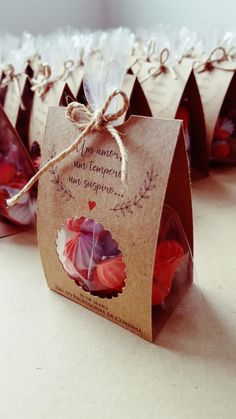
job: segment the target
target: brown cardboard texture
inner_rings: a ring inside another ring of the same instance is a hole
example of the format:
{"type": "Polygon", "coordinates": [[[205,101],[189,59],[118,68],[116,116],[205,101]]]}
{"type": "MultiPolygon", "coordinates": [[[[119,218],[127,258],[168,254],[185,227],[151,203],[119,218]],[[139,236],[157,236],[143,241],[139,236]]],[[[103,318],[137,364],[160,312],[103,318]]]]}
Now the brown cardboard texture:
{"type": "Polygon", "coordinates": [[[130,104],[124,119],[119,122],[123,122],[128,119],[131,115],[144,116],[152,116],[151,110],[143,90],[141,85],[139,81],[135,75],[131,74],[126,74],[123,81],[122,89],[127,95],[130,104]]]}
{"type": "Polygon", "coordinates": [[[180,64],[176,65],[172,71],[168,67],[161,74],[151,77],[149,71],[154,72],[153,63],[144,63],[140,76],[140,80],[143,80],[142,87],[151,109],[153,116],[161,118],[175,118],[180,107],[183,106],[188,109],[190,122],[190,154],[191,176],[193,180],[200,177],[208,175],[209,167],[206,140],[206,135],[204,115],[201,100],[196,81],[192,68],[192,60],[188,59],[184,59],[180,64]]]}
{"type": "Polygon", "coordinates": [[[59,102],[59,106],[65,107],[66,106],[70,103],[76,100],[70,89],[67,83],[65,83],[65,85],[59,102]]]}
{"type": "Polygon", "coordinates": [[[17,75],[15,76],[13,80],[10,81],[7,87],[7,90],[4,103],[4,110],[13,126],[16,127],[18,117],[21,104],[24,106],[22,98],[24,90],[27,82],[27,78],[26,74],[21,73],[23,74],[17,75]]]}
{"type": "Polygon", "coordinates": [[[34,96],[31,113],[29,127],[29,144],[28,146],[31,150],[32,145],[35,141],[39,144],[40,148],[42,147],[47,119],[48,109],[50,106],[67,105],[67,96],[73,99],[73,95],[70,90],[67,84],[61,81],[57,81],[49,89],[44,98],[40,97],[36,92],[34,96]]]}
{"type": "MultiPolygon", "coordinates": [[[[169,205],[179,214],[192,251],[193,239],[191,197],[187,158],[180,122],[176,120],[161,120],[154,118],[131,116],[127,122],[117,127],[129,155],[126,189],[120,179],[121,160],[117,145],[112,137],[106,132],[95,132],[86,138],[76,152],[69,155],[61,162],[42,177],[39,182],[38,205],[38,240],[44,270],[48,285],[51,289],[139,335],[151,342],[153,338],[152,295],[153,269],[159,226],[164,203],[169,205]],[[69,219],[82,216],[102,224],[119,246],[126,271],[125,283],[121,293],[111,298],[102,298],[92,294],[77,284],[68,274],[59,257],[58,243],[62,228],[69,219]]],[[[43,164],[64,149],[78,137],[78,129],[65,118],[65,110],[61,108],[50,108],[47,123],[43,152],[43,164]]],[[[190,274],[186,286],[190,284],[192,279],[190,274]]],[[[161,324],[161,312],[157,319],[161,324]]]]}
{"type": "Polygon", "coordinates": [[[72,71],[70,72],[69,76],[65,80],[70,90],[75,98],[77,98],[79,94],[81,87],[83,79],[83,73],[84,69],[82,65],[78,66],[76,66],[76,68],[72,71]]]}
{"type": "Polygon", "coordinates": [[[213,67],[210,71],[206,70],[201,72],[195,71],[195,75],[201,97],[201,99],[205,116],[206,126],[206,131],[207,143],[208,155],[210,156],[212,141],[214,136],[214,132],[217,120],[225,100],[229,102],[236,98],[235,91],[236,90],[232,87],[236,84],[235,80],[236,76],[234,71],[228,71],[224,70],[225,63],[218,64],[218,68],[213,67]],[[222,66],[222,69],[219,68],[222,66]]]}
{"type": "Polygon", "coordinates": [[[32,106],[33,101],[34,93],[31,89],[31,84],[29,79],[27,76],[26,80],[22,95],[22,102],[24,106],[23,110],[20,106],[17,118],[15,127],[18,133],[26,148],[28,149],[29,139],[29,125],[32,106]]]}

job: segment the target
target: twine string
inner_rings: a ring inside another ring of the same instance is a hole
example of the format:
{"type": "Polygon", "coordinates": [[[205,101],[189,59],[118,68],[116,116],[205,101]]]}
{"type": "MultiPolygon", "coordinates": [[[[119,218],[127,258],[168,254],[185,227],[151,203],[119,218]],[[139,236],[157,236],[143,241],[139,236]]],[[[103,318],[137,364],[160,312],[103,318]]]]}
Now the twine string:
{"type": "Polygon", "coordinates": [[[130,64],[130,68],[131,68],[137,64],[137,62],[138,64],[141,59],[140,57],[135,57],[133,62],[130,64]]]}
{"type": "Polygon", "coordinates": [[[58,79],[64,81],[66,81],[71,74],[75,69],[78,65],[78,67],[82,67],[84,64],[84,59],[83,61],[84,53],[84,48],[81,47],[79,53],[79,57],[78,61],[75,62],[73,59],[69,59],[64,62],[64,67],[61,75],[59,75],[58,79]]]}
{"type": "Polygon", "coordinates": [[[92,112],[82,104],[76,102],[72,102],[67,106],[66,115],[69,121],[79,128],[81,132],[74,142],[56,156],[50,160],[43,166],[40,169],[21,190],[20,192],[6,201],[8,207],[13,206],[21,197],[25,193],[37,182],[39,178],[45,174],[51,168],[63,160],[80,145],[83,139],[94,131],[99,130],[104,130],[108,132],[117,143],[121,157],[121,179],[124,184],[126,184],[127,172],[127,166],[128,156],[127,151],[118,132],[110,123],[118,119],[127,111],[129,104],[128,98],[125,93],[119,90],[116,90],[110,95],[101,109],[97,111],[92,112]],[[109,107],[114,98],[118,96],[122,97],[123,103],[122,107],[116,113],[107,113],[109,107]]]}
{"type": "Polygon", "coordinates": [[[236,47],[234,46],[232,46],[227,52],[227,56],[228,60],[233,61],[236,59],[236,47]]]}
{"type": "Polygon", "coordinates": [[[224,67],[220,64],[226,61],[230,61],[229,57],[229,53],[227,53],[224,47],[220,46],[213,49],[208,58],[203,62],[195,61],[193,64],[193,68],[197,73],[201,73],[205,71],[212,71],[214,68],[219,69],[225,71],[236,71],[236,68],[224,67]],[[218,52],[218,57],[217,55],[218,52]]]}
{"type": "Polygon", "coordinates": [[[179,61],[179,64],[181,64],[184,58],[194,58],[194,53],[195,47],[192,47],[188,49],[181,57],[179,61]]]}
{"type": "Polygon", "coordinates": [[[66,81],[70,75],[73,71],[75,67],[75,62],[71,59],[69,59],[64,62],[64,67],[61,75],[59,75],[58,79],[63,80],[61,81],[66,81]]]}
{"type": "Polygon", "coordinates": [[[51,67],[47,64],[41,64],[37,78],[32,78],[31,81],[31,90],[37,94],[43,101],[49,89],[53,86],[54,82],[55,81],[49,81],[52,74],[51,67]]]}
{"type": "Polygon", "coordinates": [[[150,78],[154,78],[157,77],[162,74],[166,74],[167,72],[171,73],[174,80],[176,80],[177,76],[175,71],[173,67],[167,64],[167,62],[170,56],[170,52],[168,48],[164,48],[161,52],[160,54],[159,61],[159,65],[153,66],[148,69],[148,76],[145,77],[141,82],[141,84],[150,79],[150,78]]]}
{"type": "Polygon", "coordinates": [[[156,41],[153,39],[151,39],[148,44],[147,51],[146,61],[149,62],[153,61],[152,60],[152,58],[156,50],[156,41]]]}
{"type": "Polygon", "coordinates": [[[139,57],[135,57],[133,62],[131,63],[130,68],[134,67],[137,63],[139,67],[136,72],[136,74],[137,76],[140,72],[141,71],[143,62],[152,62],[152,58],[156,50],[156,43],[154,39],[151,39],[148,43],[146,55],[139,57]]]}

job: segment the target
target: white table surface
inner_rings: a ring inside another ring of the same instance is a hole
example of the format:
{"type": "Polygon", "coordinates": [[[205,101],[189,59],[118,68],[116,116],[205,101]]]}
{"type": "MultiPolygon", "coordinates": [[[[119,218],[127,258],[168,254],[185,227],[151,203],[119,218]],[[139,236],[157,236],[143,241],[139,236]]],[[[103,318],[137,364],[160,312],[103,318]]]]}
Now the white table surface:
{"type": "Polygon", "coordinates": [[[0,240],[0,419],[195,419],[226,419],[236,418],[236,168],[222,171],[215,171],[211,177],[194,183],[193,192],[195,227],[195,263],[196,273],[195,284],[163,328],[157,340],[158,345],[149,343],[120,327],[51,291],[47,287],[40,261],[35,232],[24,233],[0,240]]]}

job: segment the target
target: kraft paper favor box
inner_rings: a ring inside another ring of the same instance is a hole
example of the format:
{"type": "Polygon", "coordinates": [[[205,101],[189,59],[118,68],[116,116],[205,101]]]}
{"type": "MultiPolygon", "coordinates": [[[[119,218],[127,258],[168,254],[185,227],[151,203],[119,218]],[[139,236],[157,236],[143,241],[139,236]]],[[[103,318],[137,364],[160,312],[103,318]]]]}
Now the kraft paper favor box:
{"type": "MultiPolygon", "coordinates": [[[[6,86],[6,92],[4,100],[4,109],[10,121],[18,133],[25,146],[28,147],[29,122],[32,105],[33,98],[34,94],[31,89],[30,74],[32,75],[30,71],[31,68],[29,64],[25,67],[25,72],[20,74],[14,74],[14,70],[12,66],[13,73],[12,78],[6,86]]],[[[12,68],[9,66],[9,70],[12,68]]]]}
{"type": "Polygon", "coordinates": [[[201,100],[196,81],[192,68],[192,60],[185,58],[181,62],[172,68],[168,65],[164,63],[162,69],[158,70],[158,64],[151,62],[144,62],[139,76],[142,88],[145,94],[153,116],[161,118],[173,118],[182,119],[182,115],[181,108],[187,114],[189,135],[189,154],[192,180],[208,175],[209,165],[207,150],[205,123],[203,110],[201,100]],[[156,75],[151,76],[156,70],[156,75]]]}
{"type": "Polygon", "coordinates": [[[125,75],[122,87],[122,89],[127,95],[130,104],[127,112],[124,119],[119,122],[124,122],[124,120],[129,118],[131,115],[146,116],[152,116],[151,110],[143,90],[138,79],[135,75],[129,73],[125,75]]]}
{"type": "Polygon", "coordinates": [[[68,72],[68,76],[67,74],[67,67],[69,67],[70,60],[69,62],[65,62],[65,72],[63,80],[66,82],[73,96],[78,100],[82,88],[83,76],[84,68],[82,64],[82,62],[80,65],[76,65],[72,70],[68,72]]]}
{"type": "MultiPolygon", "coordinates": [[[[25,87],[27,81],[27,77],[24,73],[20,73],[22,74],[16,75],[13,74],[12,79],[9,80],[7,85],[7,90],[5,99],[3,107],[5,112],[7,115],[12,125],[15,127],[17,122],[20,107],[24,108],[22,97],[25,87]]],[[[14,68],[13,71],[14,73],[14,68]]],[[[4,79],[3,82],[4,84],[4,79]]]]}
{"type": "Polygon", "coordinates": [[[46,124],[47,118],[48,110],[50,106],[59,106],[57,105],[66,106],[67,104],[67,98],[71,98],[73,101],[73,95],[70,90],[68,86],[65,82],[61,81],[57,81],[54,83],[49,84],[48,91],[42,96],[41,96],[35,92],[32,107],[29,124],[29,137],[28,148],[30,151],[34,142],[38,143],[41,149],[43,143],[46,124]]]}
{"type": "MultiPolygon", "coordinates": [[[[131,116],[126,122],[116,127],[128,152],[127,188],[123,184],[120,177],[121,161],[119,149],[113,137],[105,131],[97,131],[87,136],[76,150],[42,176],[39,181],[38,204],[38,241],[44,270],[48,285],[51,289],[152,342],[156,329],[153,319],[159,326],[163,324],[163,318],[169,315],[192,281],[191,263],[188,263],[188,271],[185,276],[175,280],[165,303],[167,310],[161,305],[155,310],[152,305],[152,292],[154,261],[163,208],[168,206],[176,212],[182,224],[189,247],[184,256],[189,257],[193,247],[193,234],[190,184],[187,157],[180,121],[135,116],[131,116]],[[122,288],[117,292],[111,293],[108,285],[104,285],[109,280],[115,284],[122,268],[125,276],[122,288]],[[67,253],[72,257],[77,252],[81,253],[81,264],[78,268],[71,261],[64,258],[67,253]],[[97,286],[103,275],[103,291],[97,291],[97,286]],[[86,254],[92,242],[92,253],[86,254]],[[115,272],[110,266],[116,261],[115,272]],[[109,277],[104,275],[104,271],[109,272],[109,277]]],[[[63,150],[79,136],[78,128],[65,118],[65,109],[54,107],[49,109],[42,158],[43,164],[63,150]]]]}
{"type": "Polygon", "coordinates": [[[28,148],[29,138],[29,124],[32,106],[33,101],[34,93],[31,89],[31,84],[29,79],[27,76],[22,96],[22,102],[24,107],[23,110],[21,106],[20,105],[17,118],[15,126],[16,130],[18,133],[26,148],[28,148]]]}
{"type": "Polygon", "coordinates": [[[236,65],[236,61],[227,62],[223,61],[216,64],[213,64],[202,69],[202,71],[195,70],[195,76],[197,81],[205,115],[206,126],[207,146],[208,154],[209,158],[212,158],[212,148],[215,130],[218,118],[222,111],[226,109],[236,105],[236,96],[235,92],[236,86],[236,72],[235,74],[236,65]]]}
{"type": "Polygon", "coordinates": [[[34,190],[26,194],[24,199],[13,207],[7,209],[5,200],[13,194],[20,190],[29,179],[33,176],[34,172],[31,160],[18,134],[10,122],[2,107],[0,105],[0,238],[13,234],[19,233],[20,231],[33,225],[35,220],[35,212],[32,199],[34,198],[35,192],[34,190]]]}

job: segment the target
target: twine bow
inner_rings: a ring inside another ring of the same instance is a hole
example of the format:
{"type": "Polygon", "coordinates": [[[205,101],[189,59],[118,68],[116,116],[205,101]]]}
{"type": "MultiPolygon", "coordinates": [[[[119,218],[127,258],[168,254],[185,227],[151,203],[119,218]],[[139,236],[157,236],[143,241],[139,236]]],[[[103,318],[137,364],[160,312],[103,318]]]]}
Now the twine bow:
{"type": "Polygon", "coordinates": [[[19,82],[20,72],[19,74],[15,74],[15,70],[12,64],[8,64],[4,70],[5,77],[2,81],[1,84],[3,87],[7,87],[12,81],[14,83],[14,87],[17,94],[20,98],[20,108],[25,111],[25,107],[21,97],[21,91],[19,82]]]}
{"type": "Polygon", "coordinates": [[[137,76],[140,72],[142,67],[142,63],[145,61],[150,63],[151,61],[152,63],[152,58],[156,50],[156,43],[154,39],[151,39],[148,43],[146,56],[142,57],[136,57],[133,62],[130,66],[131,68],[137,64],[140,66],[136,72],[136,74],[137,76]]]}
{"type": "Polygon", "coordinates": [[[79,54],[79,60],[75,62],[74,60],[70,59],[66,60],[64,63],[64,68],[62,74],[57,78],[60,80],[66,81],[67,79],[70,75],[75,69],[77,67],[82,67],[84,64],[83,58],[84,54],[84,50],[85,49],[81,48],[79,54]]]}
{"type": "Polygon", "coordinates": [[[177,76],[175,71],[173,67],[172,67],[167,64],[168,58],[169,60],[170,53],[168,48],[164,48],[161,52],[160,54],[159,61],[159,65],[150,67],[148,71],[149,75],[141,81],[141,84],[145,82],[147,80],[153,77],[157,77],[162,74],[167,74],[165,73],[170,72],[175,80],[177,79],[177,76]]]}
{"type": "Polygon", "coordinates": [[[184,58],[194,58],[194,53],[195,47],[192,47],[188,49],[181,57],[179,61],[179,64],[181,64],[184,58]]]}
{"type": "Polygon", "coordinates": [[[66,81],[67,79],[70,75],[74,69],[75,68],[75,64],[73,60],[71,59],[69,59],[64,62],[64,68],[62,73],[59,77],[60,80],[66,81]]]}
{"type": "Polygon", "coordinates": [[[94,112],[92,112],[82,104],[75,102],[70,103],[67,107],[66,114],[68,120],[81,130],[81,132],[74,142],[56,156],[46,163],[29,181],[22,189],[20,192],[6,201],[8,207],[13,206],[21,197],[25,193],[34,185],[39,178],[55,165],[61,161],[78,147],[86,136],[97,130],[104,130],[108,132],[117,143],[121,157],[121,179],[124,184],[126,184],[127,172],[127,166],[128,154],[121,138],[118,132],[110,123],[116,120],[124,114],[128,108],[129,102],[125,93],[119,90],[116,90],[110,95],[101,109],[94,112]],[[120,95],[123,100],[123,105],[116,113],[106,113],[113,99],[120,95]]]}
{"type": "Polygon", "coordinates": [[[230,61],[230,56],[232,60],[232,57],[226,51],[224,47],[216,47],[210,54],[208,58],[203,62],[195,61],[193,64],[193,68],[197,73],[201,73],[205,71],[212,71],[214,68],[219,69],[225,71],[235,71],[236,69],[236,68],[224,67],[220,64],[226,61],[230,61]]]}
{"type": "Polygon", "coordinates": [[[38,75],[36,79],[34,78],[31,79],[31,90],[35,92],[42,100],[44,100],[47,93],[54,83],[54,81],[49,81],[50,78],[52,73],[51,71],[51,67],[47,64],[42,64],[40,67],[38,75]]]}

